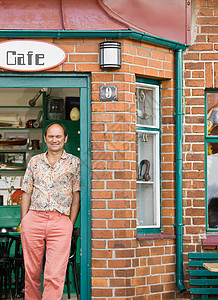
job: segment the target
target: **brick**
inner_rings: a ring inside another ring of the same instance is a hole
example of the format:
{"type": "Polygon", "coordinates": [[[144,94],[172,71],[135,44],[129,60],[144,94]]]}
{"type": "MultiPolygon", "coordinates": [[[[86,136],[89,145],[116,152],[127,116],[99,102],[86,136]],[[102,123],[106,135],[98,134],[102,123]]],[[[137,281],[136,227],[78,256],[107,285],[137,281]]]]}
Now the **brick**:
{"type": "Polygon", "coordinates": [[[95,122],[113,122],[113,114],[107,113],[93,113],[92,116],[92,121],[95,122]]]}
{"type": "Polygon", "coordinates": [[[96,123],[91,125],[91,130],[94,131],[105,131],[105,124],[100,123],[96,123]]]}
{"type": "Polygon", "coordinates": [[[71,72],[75,71],[75,64],[69,63],[66,63],[62,64],[62,71],[65,72],[71,72]]]}
{"type": "Polygon", "coordinates": [[[129,112],[129,103],[121,103],[117,102],[119,103],[106,103],[106,111],[109,112],[129,112]]]}
{"type": "Polygon", "coordinates": [[[129,143],[123,143],[125,142],[121,143],[119,142],[115,142],[113,143],[107,143],[107,150],[112,151],[126,151],[126,150],[128,151],[130,147],[129,143]]]}
{"type": "Polygon", "coordinates": [[[151,256],[160,255],[164,255],[164,248],[162,247],[154,247],[156,248],[152,248],[150,249],[151,253],[151,256]]]}
{"type": "MultiPolygon", "coordinates": [[[[113,194],[112,191],[92,191],[91,195],[93,199],[111,199],[113,198],[113,194]]],[[[95,177],[95,178],[99,178],[97,177],[99,176],[95,177]]],[[[100,177],[101,179],[103,178],[101,177],[100,177]]]]}
{"type": "Polygon", "coordinates": [[[185,69],[187,70],[191,69],[190,70],[194,69],[192,70],[199,70],[204,69],[204,63],[202,62],[197,62],[199,63],[193,62],[195,63],[186,62],[185,65],[185,69]]]}
{"type": "Polygon", "coordinates": [[[135,272],[134,273],[134,269],[121,269],[119,270],[115,270],[115,277],[133,277],[135,272]]]}
{"type": "Polygon", "coordinates": [[[132,248],[132,244],[131,240],[123,240],[119,239],[121,240],[108,241],[108,248],[116,249],[117,247],[117,249],[123,248],[127,249],[125,248],[132,248]]]}
{"type": "Polygon", "coordinates": [[[146,57],[150,58],[151,57],[151,53],[152,53],[150,49],[140,48],[139,47],[137,52],[139,56],[146,57]]]}
{"type": "Polygon", "coordinates": [[[76,66],[76,71],[79,72],[91,72],[89,71],[95,72],[99,72],[100,70],[99,65],[96,61],[96,64],[92,63],[93,64],[89,63],[86,62],[86,63],[81,64],[77,63],[76,66]]]}
{"type": "Polygon", "coordinates": [[[92,210],[92,218],[95,219],[111,219],[113,215],[113,214],[112,210],[92,210]]]}
{"type": "Polygon", "coordinates": [[[112,134],[110,133],[92,133],[92,140],[95,141],[112,141],[112,134]]]}
{"type": "Polygon", "coordinates": [[[156,284],[160,283],[161,278],[160,275],[157,275],[153,276],[149,276],[147,279],[147,284],[152,285],[152,284],[156,284]]]}
{"type": "Polygon", "coordinates": [[[130,130],[130,125],[128,124],[122,123],[124,124],[120,123],[119,124],[115,123],[110,123],[112,124],[107,124],[107,131],[110,132],[110,131],[115,132],[124,132],[122,131],[129,132],[130,130]]]}
{"type": "Polygon", "coordinates": [[[104,112],[105,110],[105,104],[103,103],[98,103],[100,102],[96,103],[92,103],[92,107],[91,105],[92,112],[104,112]]]}
{"type": "Polygon", "coordinates": [[[132,199],[133,195],[133,192],[131,191],[127,191],[123,190],[125,191],[115,191],[115,198],[118,199],[132,199]]]}
{"type": "Polygon", "coordinates": [[[92,220],[91,223],[92,228],[97,228],[106,229],[107,225],[106,227],[106,221],[104,220],[92,220]]]}
{"type": "Polygon", "coordinates": [[[114,277],[114,273],[113,270],[107,269],[92,269],[92,277],[103,277],[107,278],[110,277],[114,277]]]}
{"type": "Polygon", "coordinates": [[[92,268],[107,268],[107,262],[104,260],[96,259],[92,259],[92,268]]]}
{"type": "Polygon", "coordinates": [[[98,55],[96,54],[77,54],[73,53],[75,54],[69,54],[69,62],[73,62],[75,63],[82,62],[80,63],[85,62],[98,62],[98,55]]]}
{"type": "Polygon", "coordinates": [[[161,61],[150,59],[148,62],[148,66],[155,68],[162,69],[163,67],[163,62],[161,61]]]}
{"type": "Polygon", "coordinates": [[[133,238],[133,230],[115,230],[114,233],[115,238],[133,238]]]}
{"type": "Polygon", "coordinates": [[[92,278],[92,287],[108,287],[108,279],[102,279],[96,278],[92,278]]]}
{"type": "Polygon", "coordinates": [[[151,285],[150,289],[151,291],[151,293],[158,293],[159,291],[159,293],[163,291],[163,289],[164,289],[162,284],[157,284],[159,285],[151,285]]]}
{"type": "MultiPolygon", "coordinates": [[[[105,152],[101,151],[103,152],[92,152],[92,159],[95,160],[113,160],[113,153],[107,152],[109,151],[105,152]]],[[[92,179],[94,179],[93,177],[92,179]]]]}
{"type": "Polygon", "coordinates": [[[114,217],[117,218],[132,218],[133,212],[132,210],[124,210],[126,211],[122,210],[116,210],[114,213],[114,217]]]}
{"type": "Polygon", "coordinates": [[[101,288],[101,289],[92,288],[92,296],[96,297],[100,297],[104,296],[107,297],[111,297],[112,295],[112,289],[101,288]]]}
{"type": "Polygon", "coordinates": [[[135,289],[133,288],[124,288],[126,289],[122,288],[124,289],[115,289],[115,296],[125,296],[125,297],[134,295],[135,293],[135,289]]]}
{"type": "Polygon", "coordinates": [[[131,266],[131,259],[124,259],[120,260],[116,259],[117,260],[108,260],[108,268],[116,268],[114,269],[119,268],[117,269],[126,268],[130,268],[131,266]]]}
{"type": "Polygon", "coordinates": [[[105,209],[106,207],[106,202],[104,200],[100,201],[96,200],[93,200],[91,203],[92,210],[93,209],[105,209]]]}
{"type": "Polygon", "coordinates": [[[97,44],[77,44],[75,47],[75,51],[79,53],[98,53],[99,51],[99,44],[95,43],[97,44]]]}
{"type": "Polygon", "coordinates": [[[206,53],[208,54],[205,53],[201,54],[202,61],[203,60],[210,60],[215,61],[213,60],[218,60],[218,53],[206,53]]]}
{"type": "Polygon", "coordinates": [[[213,67],[212,63],[207,63],[205,64],[206,80],[206,88],[212,88],[213,86],[213,67]]]}
{"type": "Polygon", "coordinates": [[[95,239],[112,239],[113,237],[113,231],[111,230],[92,230],[92,238],[95,239]]]}
{"type": "Polygon", "coordinates": [[[133,178],[133,174],[132,171],[115,171],[114,174],[114,178],[117,179],[131,179],[133,178]]]}
{"type": "Polygon", "coordinates": [[[98,170],[106,169],[106,162],[93,161],[91,164],[92,170],[97,170],[100,169],[98,170]]]}
{"type": "Polygon", "coordinates": [[[143,277],[135,277],[133,278],[132,279],[132,286],[136,286],[145,285],[145,278],[143,277]]]}
{"type": "Polygon", "coordinates": [[[109,220],[108,223],[108,228],[130,228],[130,221],[128,220],[109,220]]]}

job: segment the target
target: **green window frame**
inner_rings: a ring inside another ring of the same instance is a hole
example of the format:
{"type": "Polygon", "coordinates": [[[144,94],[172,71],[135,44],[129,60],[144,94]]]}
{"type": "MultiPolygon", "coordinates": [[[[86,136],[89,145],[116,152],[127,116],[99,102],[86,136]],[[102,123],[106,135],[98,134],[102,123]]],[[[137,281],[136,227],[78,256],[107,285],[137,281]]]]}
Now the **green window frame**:
{"type": "Polygon", "coordinates": [[[218,161],[218,89],[207,89],[205,92],[205,127],[204,141],[205,153],[205,192],[206,224],[206,230],[209,232],[218,231],[218,183],[217,179],[218,161]]]}
{"type": "Polygon", "coordinates": [[[160,178],[161,154],[161,135],[160,112],[160,82],[156,80],[151,80],[137,77],[136,82],[136,166],[136,195],[137,217],[137,234],[144,234],[159,233],[161,230],[161,182],[160,178]]]}

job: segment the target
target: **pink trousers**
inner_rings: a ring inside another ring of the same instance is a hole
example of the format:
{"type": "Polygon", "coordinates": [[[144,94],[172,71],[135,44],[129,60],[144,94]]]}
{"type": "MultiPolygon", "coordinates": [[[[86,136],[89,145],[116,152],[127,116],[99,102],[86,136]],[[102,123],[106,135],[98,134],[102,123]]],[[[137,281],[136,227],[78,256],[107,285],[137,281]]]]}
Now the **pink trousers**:
{"type": "Polygon", "coordinates": [[[22,220],[21,225],[21,236],[25,268],[25,300],[58,300],[62,297],[66,271],[69,255],[73,226],[68,216],[62,214],[58,212],[52,212],[50,211],[46,212],[29,210],[22,220]],[[43,262],[44,249],[46,248],[46,261],[44,271],[43,294],[41,297],[41,278],[43,262]]]}

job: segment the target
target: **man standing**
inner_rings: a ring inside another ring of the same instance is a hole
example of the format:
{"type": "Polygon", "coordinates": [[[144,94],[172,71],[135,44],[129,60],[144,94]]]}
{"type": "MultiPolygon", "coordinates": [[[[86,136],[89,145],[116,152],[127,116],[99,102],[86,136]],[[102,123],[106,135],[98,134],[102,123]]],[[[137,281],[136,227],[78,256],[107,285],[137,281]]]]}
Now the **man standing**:
{"type": "Polygon", "coordinates": [[[48,149],[46,153],[40,154],[32,157],[28,165],[24,178],[22,188],[24,192],[22,195],[21,210],[21,237],[24,256],[25,272],[25,300],[56,300],[61,299],[63,291],[65,276],[69,255],[73,227],[76,221],[80,207],[80,162],[78,158],[65,152],[63,148],[67,140],[68,136],[65,128],[62,124],[52,123],[45,128],[44,138],[48,149]],[[41,277],[43,262],[44,249],[46,248],[46,259],[44,271],[43,294],[41,298],[41,277]]]}

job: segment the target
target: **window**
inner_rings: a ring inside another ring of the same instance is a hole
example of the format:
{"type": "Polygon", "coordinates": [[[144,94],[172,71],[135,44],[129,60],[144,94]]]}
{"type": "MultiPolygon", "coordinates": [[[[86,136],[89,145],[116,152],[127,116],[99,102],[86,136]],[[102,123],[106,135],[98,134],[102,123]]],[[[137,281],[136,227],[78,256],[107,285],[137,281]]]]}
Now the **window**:
{"type": "Polygon", "coordinates": [[[212,231],[218,230],[218,183],[217,179],[218,161],[218,91],[207,91],[205,99],[206,105],[205,103],[206,110],[205,123],[206,121],[205,128],[205,142],[206,164],[206,197],[207,219],[207,230],[212,231]]]}
{"type": "Polygon", "coordinates": [[[137,145],[136,153],[137,173],[137,188],[136,192],[137,210],[137,233],[151,233],[160,232],[160,127],[159,104],[159,83],[156,81],[146,81],[138,78],[136,86],[136,123],[137,145]]]}

